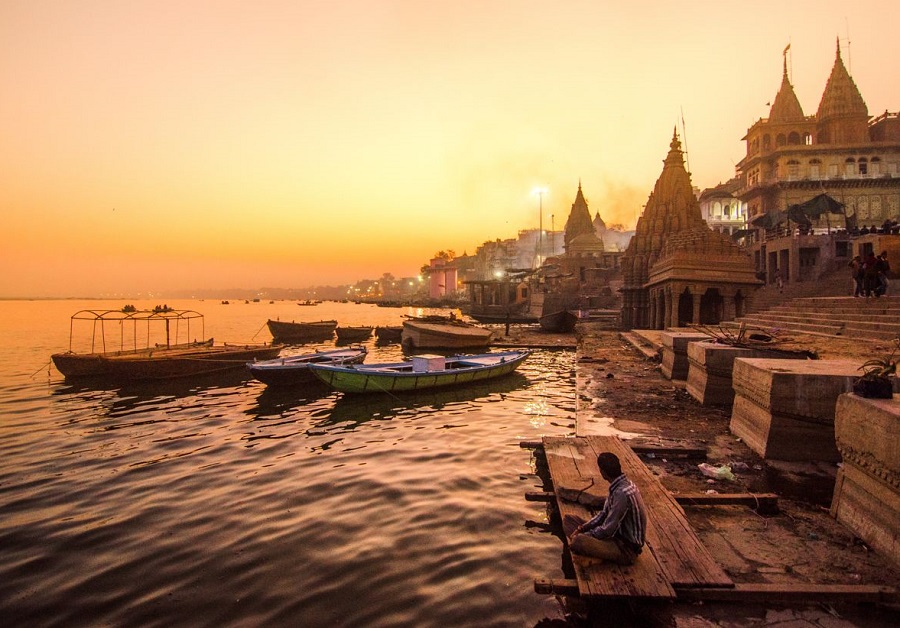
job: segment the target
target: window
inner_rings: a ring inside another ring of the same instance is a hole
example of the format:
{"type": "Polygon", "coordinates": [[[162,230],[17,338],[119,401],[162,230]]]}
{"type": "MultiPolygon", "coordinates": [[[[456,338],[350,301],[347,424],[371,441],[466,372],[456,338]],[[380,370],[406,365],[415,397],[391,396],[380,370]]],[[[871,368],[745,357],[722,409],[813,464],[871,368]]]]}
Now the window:
{"type": "Polygon", "coordinates": [[[850,177],[856,175],[856,165],[855,161],[852,157],[845,160],[844,175],[850,177]]]}
{"type": "Polygon", "coordinates": [[[866,158],[860,158],[858,164],[858,171],[860,175],[868,175],[868,164],[866,158]]]}

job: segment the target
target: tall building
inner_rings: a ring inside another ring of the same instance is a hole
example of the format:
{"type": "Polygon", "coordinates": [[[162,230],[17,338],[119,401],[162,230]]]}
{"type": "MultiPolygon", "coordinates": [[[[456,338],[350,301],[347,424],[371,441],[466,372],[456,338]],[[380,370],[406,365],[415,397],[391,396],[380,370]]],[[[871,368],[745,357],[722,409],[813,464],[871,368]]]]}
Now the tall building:
{"type": "MultiPolygon", "coordinates": [[[[750,220],[767,214],[775,215],[824,193],[843,204],[850,225],[880,225],[886,220],[900,220],[900,114],[887,112],[871,119],[865,102],[842,60],[838,41],[834,64],[815,115],[805,115],[788,76],[786,56],[781,85],[771,106],[768,118],[760,119],[749,128],[745,136],[746,154],[736,167],[742,185],[735,195],[747,206],[750,220]]],[[[814,224],[814,228],[826,228],[844,220],[826,214],[814,224]]]]}

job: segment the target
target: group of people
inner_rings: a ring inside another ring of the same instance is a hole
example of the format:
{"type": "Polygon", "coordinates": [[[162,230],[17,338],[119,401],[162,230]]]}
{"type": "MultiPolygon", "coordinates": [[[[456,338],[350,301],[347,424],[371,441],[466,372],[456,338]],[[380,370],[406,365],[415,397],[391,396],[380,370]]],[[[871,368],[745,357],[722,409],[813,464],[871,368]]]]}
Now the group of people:
{"type": "Polygon", "coordinates": [[[853,282],[853,297],[879,297],[886,294],[889,286],[888,274],[890,273],[890,266],[887,259],[887,251],[883,251],[877,257],[873,252],[869,252],[865,259],[858,255],[853,258],[850,263],[851,275],[853,282]]]}

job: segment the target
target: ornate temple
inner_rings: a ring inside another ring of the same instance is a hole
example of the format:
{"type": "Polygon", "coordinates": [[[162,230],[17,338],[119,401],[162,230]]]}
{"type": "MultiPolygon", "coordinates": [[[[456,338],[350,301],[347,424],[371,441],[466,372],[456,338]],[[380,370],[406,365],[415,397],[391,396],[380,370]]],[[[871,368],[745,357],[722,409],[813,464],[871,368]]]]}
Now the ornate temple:
{"type": "Polygon", "coordinates": [[[673,136],[662,172],[637,223],[636,232],[622,258],[623,288],[622,326],[626,329],[639,328],[661,329],[689,324],[714,324],[743,315],[760,281],[756,278],[750,259],[727,235],[711,230],[702,217],[699,203],[693,192],[690,176],[685,167],[681,144],[676,132],[673,136]]]}
{"type": "Polygon", "coordinates": [[[777,270],[787,282],[815,280],[832,267],[843,266],[851,255],[850,245],[835,230],[846,230],[855,236],[860,228],[868,232],[900,219],[900,114],[887,112],[870,119],[867,105],[843,62],[838,42],[833,66],[815,115],[805,115],[789,79],[786,56],[781,84],[769,111],[769,116],[754,123],[745,134],[746,156],[736,165],[741,187],[734,193],[747,208],[751,225],[759,228],[751,247],[756,268],[772,283],[777,270]],[[791,208],[808,202],[823,194],[842,206],[840,214],[826,212],[814,217],[804,228],[799,237],[784,238],[797,223],[789,223],[785,217],[791,208]]]}

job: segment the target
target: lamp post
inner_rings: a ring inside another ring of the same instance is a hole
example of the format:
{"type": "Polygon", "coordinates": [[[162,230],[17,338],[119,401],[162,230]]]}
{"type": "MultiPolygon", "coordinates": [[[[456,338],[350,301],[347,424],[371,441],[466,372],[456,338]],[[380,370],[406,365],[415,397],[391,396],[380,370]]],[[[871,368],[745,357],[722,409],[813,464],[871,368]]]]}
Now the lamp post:
{"type": "Polygon", "coordinates": [[[538,187],[533,190],[532,194],[537,194],[539,199],[539,235],[537,255],[538,267],[542,266],[543,248],[543,233],[542,222],[543,218],[542,205],[542,201],[543,195],[547,193],[547,187],[538,187]]]}

